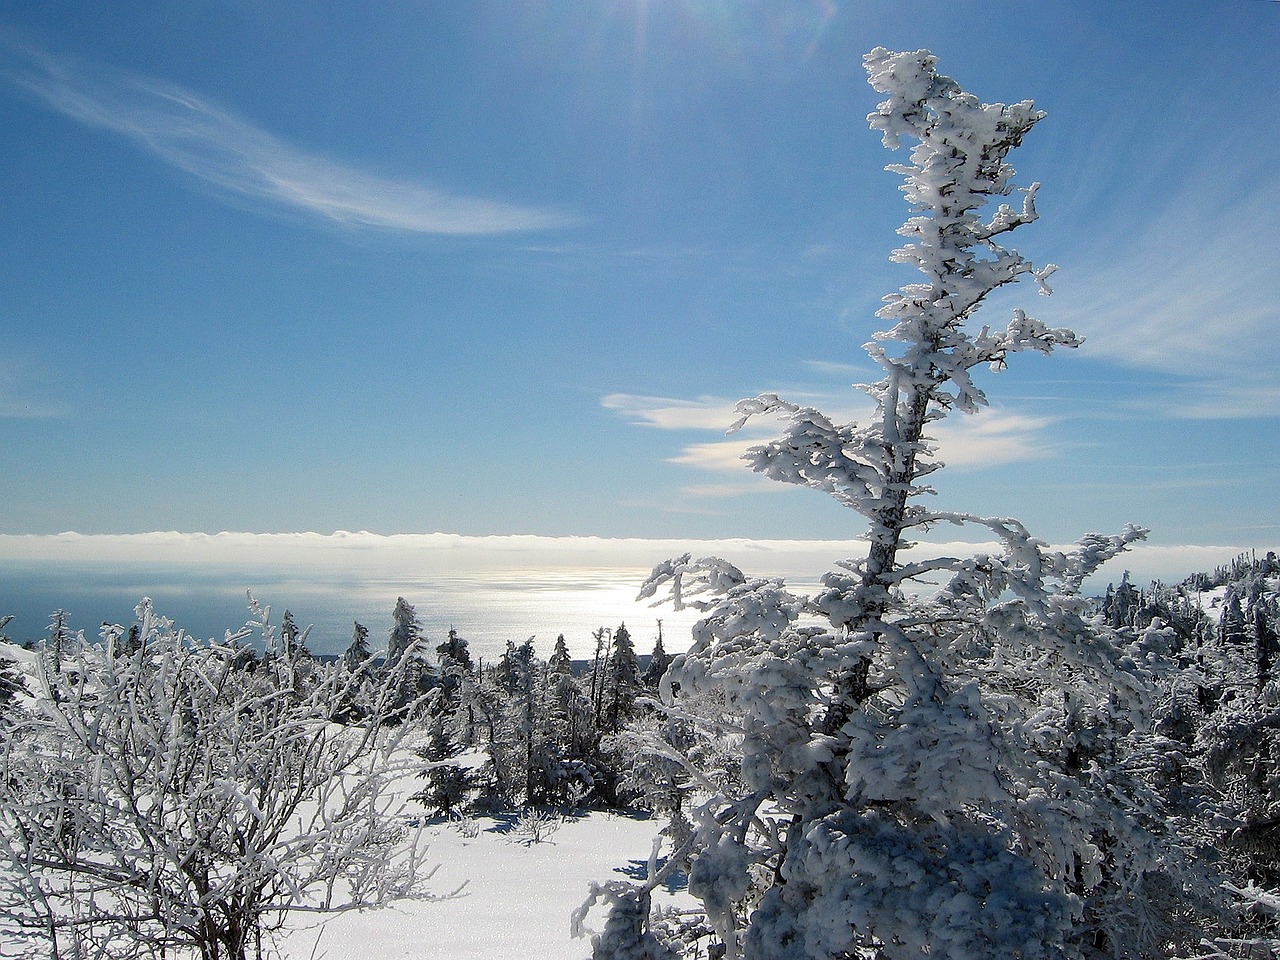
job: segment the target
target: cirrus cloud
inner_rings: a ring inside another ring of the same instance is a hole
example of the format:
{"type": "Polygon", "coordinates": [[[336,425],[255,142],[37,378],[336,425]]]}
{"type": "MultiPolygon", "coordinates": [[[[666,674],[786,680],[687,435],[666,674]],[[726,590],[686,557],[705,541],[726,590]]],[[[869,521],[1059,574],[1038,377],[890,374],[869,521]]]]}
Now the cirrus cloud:
{"type": "Polygon", "coordinates": [[[4,72],[8,80],[54,110],[81,123],[120,134],[172,166],[233,197],[258,201],[306,213],[348,228],[369,228],[420,234],[475,235],[545,230],[571,225],[575,219],[556,211],[455,194],[421,182],[381,177],[297,148],[193,91],[168,82],[98,65],[88,65],[9,40],[3,44],[16,54],[17,65],[4,72]]]}

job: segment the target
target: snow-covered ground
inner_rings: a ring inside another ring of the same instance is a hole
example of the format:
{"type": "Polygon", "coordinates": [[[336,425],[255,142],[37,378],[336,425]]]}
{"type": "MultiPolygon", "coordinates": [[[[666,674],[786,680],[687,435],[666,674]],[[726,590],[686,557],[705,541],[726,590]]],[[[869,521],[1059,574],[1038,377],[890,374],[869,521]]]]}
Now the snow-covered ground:
{"type": "MultiPolygon", "coordinates": [[[[456,822],[429,827],[428,863],[439,867],[428,887],[441,897],[466,884],[458,896],[437,901],[409,902],[382,909],[334,916],[319,923],[314,915],[300,915],[291,920],[278,946],[288,960],[395,960],[402,957],[417,960],[582,960],[590,955],[590,938],[573,938],[570,933],[570,914],[587,899],[589,882],[643,877],[653,839],[663,822],[597,812],[563,821],[551,836],[538,843],[517,843],[510,820],[481,818],[474,822],[480,830],[472,837],[456,822]]],[[[654,903],[691,902],[685,894],[660,891],[654,903]]],[[[599,908],[588,920],[588,926],[599,930],[605,918],[599,908]]]]}

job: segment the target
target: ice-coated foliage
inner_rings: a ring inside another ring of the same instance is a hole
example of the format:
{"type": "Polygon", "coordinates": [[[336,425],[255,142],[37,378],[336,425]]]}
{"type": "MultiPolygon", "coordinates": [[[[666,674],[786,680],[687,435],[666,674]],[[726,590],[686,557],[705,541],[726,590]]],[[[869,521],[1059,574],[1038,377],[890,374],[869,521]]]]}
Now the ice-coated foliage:
{"type": "MultiPolygon", "coordinates": [[[[47,659],[38,660],[31,705],[0,746],[0,937],[41,939],[50,956],[161,956],[196,950],[204,960],[242,960],[288,912],[358,908],[421,893],[418,851],[387,787],[396,773],[393,751],[401,733],[381,722],[393,706],[390,691],[374,701],[365,725],[341,727],[327,721],[334,704],[344,699],[353,675],[338,669],[300,679],[290,659],[279,655],[254,664],[241,656],[245,630],[218,643],[194,641],[142,601],[133,643],[121,627],[104,625],[100,642],[63,655],[56,670],[47,659]]],[[[257,629],[268,651],[278,648],[268,609],[255,606],[257,629]]]]}
{"type": "MultiPolygon", "coordinates": [[[[738,777],[708,777],[688,758],[687,779],[705,792],[675,861],[691,861],[690,884],[727,959],[770,960],[1163,957],[1197,932],[1172,920],[1191,881],[1165,823],[1162,797],[1143,780],[1151,754],[1151,679],[1166,666],[1158,632],[1134,640],[1097,621],[1078,592],[1084,579],[1146,532],[1131,525],[1118,535],[1087,534],[1072,549],[1054,550],[1013,519],[930,509],[920,502],[926,476],[939,468],[925,431],[949,412],[977,413],[987,401],[970,372],[982,364],[1000,370],[1014,352],[1076,346],[1081,340],[1016,310],[1003,330],[969,328],[971,315],[993,291],[1026,275],[1045,293],[1053,266],[1038,268],[1002,242],[1006,234],[1035,220],[1035,185],[1023,190],[1021,203],[987,206],[1015,192],[1007,155],[1043,116],[1031,103],[983,104],[937,70],[929,52],[893,53],[878,47],[863,59],[873,87],[886,98],[868,119],[890,149],[913,142],[908,164],[893,164],[912,212],[892,260],[914,266],[924,277],[886,298],[877,316],[892,324],[865,347],[884,375],[865,389],[878,406],[868,424],[838,424],[819,411],[769,394],[739,403],[740,425],[751,416],[782,415],[783,436],[747,451],[748,466],[769,477],[822,491],[867,518],[868,553],[827,574],[813,597],[795,594],[779,579],[750,577],[724,559],[680,557],[658,565],[640,593],[704,611],[688,653],[676,659],[661,682],[666,709],[711,741],[732,737],[740,750],[738,777]],[[1002,544],[996,553],[903,561],[909,535],[939,524],[971,526],[1002,544]],[[933,597],[919,596],[926,581],[943,584],[933,597]]],[[[632,921],[653,878],[630,898],[613,891],[617,929],[648,935],[632,921]]]]}

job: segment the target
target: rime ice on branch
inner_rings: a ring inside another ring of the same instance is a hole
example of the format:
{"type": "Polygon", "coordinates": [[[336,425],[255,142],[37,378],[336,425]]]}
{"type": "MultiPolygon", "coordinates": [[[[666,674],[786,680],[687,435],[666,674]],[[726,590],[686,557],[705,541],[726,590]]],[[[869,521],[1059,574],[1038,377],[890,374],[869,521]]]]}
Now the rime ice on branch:
{"type": "Polygon", "coordinates": [[[989,203],[1016,193],[1006,156],[1044,115],[1029,102],[985,105],[937,71],[929,52],[892,53],[879,47],[864,58],[872,86],[887,97],[868,119],[892,150],[911,140],[910,163],[893,165],[912,211],[893,261],[914,265],[924,277],[887,297],[877,316],[893,325],[865,347],[885,376],[865,389],[878,405],[868,425],[836,424],[819,411],[768,394],[739,403],[740,422],[761,414],[785,414],[785,433],[745,456],[753,470],[827,493],[868,520],[869,554],[827,575],[815,596],[794,595],[781,580],[752,578],[722,559],[681,557],[657,566],[642,592],[703,610],[689,653],[677,659],[663,681],[666,710],[709,740],[740,742],[740,769],[717,777],[686,758],[687,779],[707,796],[692,813],[693,833],[647,881],[630,892],[600,886],[594,895],[630,912],[597,938],[595,957],[657,957],[710,929],[729,959],[874,958],[1083,957],[1098,949],[1144,949],[1153,937],[1165,945],[1194,933],[1170,931],[1182,863],[1166,834],[1159,803],[1121,758],[1143,754],[1149,677],[1089,614],[1078,592],[1083,579],[1146,532],[1132,525],[1116,536],[1088,535],[1073,550],[1053,551],[1016,520],[929,510],[918,502],[936,468],[925,430],[954,409],[975,414],[987,401],[970,372],[983,363],[999,370],[1015,352],[1078,346],[1080,339],[1017,310],[1002,331],[967,324],[991,292],[1027,276],[1045,293],[1052,266],[1037,268],[1002,240],[1036,218],[1034,184],[1015,203],[989,203]],[[899,555],[911,533],[942,522],[979,525],[1004,545],[998,553],[905,562],[899,555]],[[681,862],[690,864],[690,891],[702,901],[705,923],[639,922],[652,891],[681,862]],[[902,586],[928,576],[946,582],[935,598],[915,599],[902,586]]]}
{"type": "Polygon", "coordinates": [[[896,561],[906,531],[957,515],[937,515],[911,501],[929,489],[919,481],[942,465],[931,460],[925,427],[954,408],[974,414],[987,400],[969,374],[976,365],[1003,367],[1010,353],[1031,349],[1048,354],[1057,346],[1077,346],[1081,341],[1068,329],[1052,329],[1018,309],[1004,331],[996,333],[984,326],[975,336],[964,324],[990,293],[1029,274],[1046,295],[1053,265],[1038,269],[1019,253],[997,243],[1002,236],[1036,219],[1034,201],[1038,183],[1024,190],[1019,210],[1003,202],[987,221],[980,213],[992,198],[1013,194],[1013,169],[1004,159],[1044,114],[1027,101],[1012,105],[984,104],[935,71],[935,59],[925,51],[894,54],[879,47],[864,59],[874,89],[889,96],[868,119],[887,147],[896,149],[908,138],[918,141],[907,163],[886,168],[905,177],[903,191],[914,214],[898,232],[909,241],[892,253],[892,261],[914,265],[925,278],[888,296],[876,316],[895,324],[864,348],[885,371],[884,379],[862,388],[877,402],[877,416],[868,426],[836,425],[817,410],[791,404],[771,394],[739,402],[740,425],[756,414],[780,412],[790,416],[784,437],[748,451],[751,468],[772,478],[820,489],[869,519],[871,547],[863,569],[870,615],[876,615],[905,574],[896,561]]]}

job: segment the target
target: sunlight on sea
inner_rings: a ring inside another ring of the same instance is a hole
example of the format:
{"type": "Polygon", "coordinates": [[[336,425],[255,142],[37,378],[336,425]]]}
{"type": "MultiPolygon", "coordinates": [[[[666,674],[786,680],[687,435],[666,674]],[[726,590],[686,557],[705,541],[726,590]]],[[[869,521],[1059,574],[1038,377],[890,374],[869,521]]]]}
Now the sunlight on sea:
{"type": "MultiPolygon", "coordinates": [[[[626,623],[641,654],[650,651],[661,619],[665,645],[670,653],[686,649],[697,613],[636,602],[636,596],[654,563],[686,553],[727,557],[752,575],[783,576],[791,587],[805,593],[841,558],[861,555],[866,544],[850,541],[688,541],[519,536],[472,537],[448,534],[387,535],[335,532],[282,534],[157,532],[132,535],[0,535],[0,616],[15,615],[4,632],[19,643],[44,636],[52,610],[68,610],[73,626],[93,639],[104,621],[128,625],[142,596],[151,597],[157,610],[197,637],[218,639],[243,626],[248,616],[246,589],[271,609],[277,626],[287,608],[300,626],[314,625],[307,643],[316,654],[338,654],[350,643],[354,620],[368,627],[373,645],[384,645],[398,596],[414,605],[429,642],[442,640],[451,626],[470,642],[474,655],[488,659],[500,654],[508,640],[519,643],[533,635],[538,653],[547,657],[561,632],[576,659],[593,655],[593,631],[626,623]]],[[[1159,578],[1173,581],[1232,559],[1238,548],[1141,545],[1112,562],[1085,588],[1100,593],[1127,568],[1136,584],[1159,578]]],[[[904,556],[965,556],[997,545],[958,542],[921,544],[904,556]]]]}
{"type": "Polygon", "coordinates": [[[350,641],[355,620],[368,627],[373,645],[385,643],[396,598],[402,596],[413,605],[429,641],[442,640],[451,626],[469,641],[473,654],[487,659],[501,654],[508,639],[519,643],[533,635],[540,655],[548,656],[558,633],[564,633],[572,656],[587,659],[594,650],[593,632],[602,626],[614,628],[625,621],[641,654],[650,650],[662,620],[665,645],[672,652],[688,647],[689,630],[698,615],[634,601],[647,570],[502,571],[492,575],[416,578],[366,577],[315,572],[303,579],[282,578],[276,570],[228,573],[151,568],[75,569],[44,564],[0,565],[0,605],[16,617],[4,631],[18,643],[43,636],[51,612],[59,607],[71,613],[71,624],[92,639],[103,621],[128,624],[141,597],[151,596],[156,610],[196,637],[221,639],[226,630],[239,628],[248,619],[246,588],[272,610],[272,621],[278,625],[287,608],[300,626],[313,625],[308,644],[315,654],[340,653],[350,641]]]}

